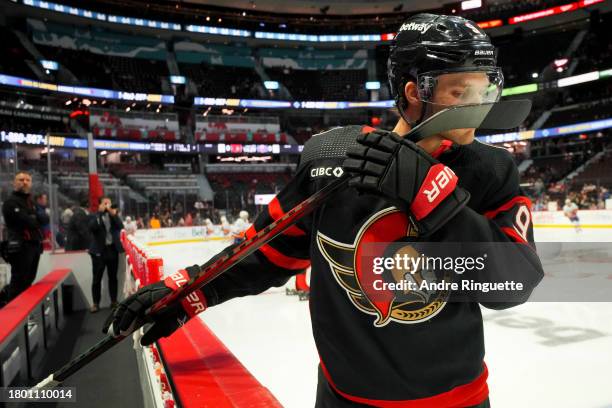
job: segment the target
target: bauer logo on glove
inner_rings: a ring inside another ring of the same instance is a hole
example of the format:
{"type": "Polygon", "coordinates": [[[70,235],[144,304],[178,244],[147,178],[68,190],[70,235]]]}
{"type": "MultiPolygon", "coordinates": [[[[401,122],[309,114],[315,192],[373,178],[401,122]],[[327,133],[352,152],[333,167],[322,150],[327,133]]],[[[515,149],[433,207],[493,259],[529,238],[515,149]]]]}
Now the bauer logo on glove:
{"type": "Polygon", "coordinates": [[[144,287],[117,305],[104,324],[103,332],[116,336],[132,332],[133,327],[144,321],[152,324],[145,332],[140,342],[144,346],[149,345],[161,338],[169,336],[191,318],[206,309],[207,303],[203,293],[198,289],[177,302],[165,308],[159,313],[153,316],[148,314],[152,305],[187,283],[191,277],[197,274],[201,269],[196,265],[179,271],[169,276],[164,280],[144,287]]]}

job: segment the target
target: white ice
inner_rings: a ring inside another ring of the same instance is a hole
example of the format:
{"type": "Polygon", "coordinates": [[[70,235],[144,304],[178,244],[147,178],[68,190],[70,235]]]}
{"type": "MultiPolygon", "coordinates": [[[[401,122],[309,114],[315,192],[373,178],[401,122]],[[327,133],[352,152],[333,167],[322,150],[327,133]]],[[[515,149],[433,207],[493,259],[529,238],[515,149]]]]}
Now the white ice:
{"type": "MultiPolygon", "coordinates": [[[[575,302],[553,303],[532,302],[503,311],[483,310],[485,322],[486,352],[485,360],[489,368],[490,401],[495,408],[514,407],[597,408],[612,407],[612,298],[609,302],[579,303],[575,302]]],[[[288,408],[314,407],[318,359],[310,327],[308,303],[299,301],[296,296],[286,296],[283,288],[273,288],[258,296],[235,299],[208,310],[200,316],[251,373],[288,408]]],[[[187,265],[202,263],[224,246],[220,241],[197,244],[178,244],[155,247],[155,251],[163,256],[167,274],[187,265]]],[[[536,230],[536,242],[583,242],[597,247],[597,242],[612,241],[612,235],[608,229],[588,229],[578,234],[572,229],[545,229],[536,230]]],[[[611,262],[603,264],[612,273],[611,262]]]]}

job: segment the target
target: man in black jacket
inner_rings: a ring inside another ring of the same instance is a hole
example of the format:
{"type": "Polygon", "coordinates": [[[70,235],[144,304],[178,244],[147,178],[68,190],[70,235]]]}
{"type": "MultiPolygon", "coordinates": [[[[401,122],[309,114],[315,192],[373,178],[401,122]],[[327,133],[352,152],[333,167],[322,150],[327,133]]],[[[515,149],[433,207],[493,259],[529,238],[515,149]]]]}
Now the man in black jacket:
{"type": "Polygon", "coordinates": [[[108,197],[102,197],[99,202],[98,211],[90,217],[88,225],[92,236],[89,252],[92,259],[93,275],[92,290],[93,304],[90,311],[94,313],[98,311],[101,297],[101,281],[105,269],[107,269],[108,277],[109,292],[111,300],[111,307],[115,306],[117,302],[117,276],[119,253],[123,251],[119,238],[120,231],[124,228],[122,222],[117,214],[117,209],[111,207],[111,199],[108,197]]]}
{"type": "Polygon", "coordinates": [[[86,209],[88,205],[86,199],[82,199],[80,206],[75,206],[72,208],[73,214],[68,224],[67,231],[67,239],[66,250],[85,250],[89,248],[91,239],[91,234],[89,230],[88,223],[89,215],[86,209]]]}
{"type": "Polygon", "coordinates": [[[35,279],[42,247],[43,234],[40,227],[49,223],[49,216],[44,212],[37,212],[30,193],[32,186],[32,177],[27,171],[21,171],[16,174],[13,182],[14,190],[12,194],[3,204],[2,210],[8,233],[7,240],[3,244],[3,257],[11,264],[11,281],[0,294],[0,307],[7,303],[27,289],[35,279]]]}

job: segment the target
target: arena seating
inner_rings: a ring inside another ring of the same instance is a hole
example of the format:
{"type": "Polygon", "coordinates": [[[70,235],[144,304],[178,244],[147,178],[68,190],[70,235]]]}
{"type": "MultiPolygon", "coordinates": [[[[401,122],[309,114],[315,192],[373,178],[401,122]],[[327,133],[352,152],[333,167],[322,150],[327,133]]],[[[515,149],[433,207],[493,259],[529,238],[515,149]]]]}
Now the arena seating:
{"type": "Polygon", "coordinates": [[[367,70],[331,70],[327,71],[305,70],[296,70],[289,68],[268,68],[267,71],[272,79],[280,82],[288,88],[293,98],[297,100],[315,100],[336,101],[349,100],[360,101],[367,100],[367,93],[365,89],[365,83],[367,80],[367,70]]]}
{"type": "Polygon", "coordinates": [[[195,132],[196,141],[201,142],[206,142],[215,143],[219,142],[226,143],[246,143],[269,144],[286,144],[288,140],[285,133],[276,134],[272,133],[254,132],[256,133],[236,132],[195,132]]]}
{"type": "Polygon", "coordinates": [[[595,101],[588,103],[583,103],[576,105],[571,109],[555,110],[553,111],[542,127],[553,127],[571,123],[576,123],[601,119],[606,119],[610,117],[612,102],[612,98],[601,101],[595,101]]]}
{"type": "Polygon", "coordinates": [[[612,150],[609,150],[601,159],[591,164],[587,167],[572,180],[573,183],[578,185],[586,183],[595,183],[599,185],[603,185],[608,187],[612,187],[612,150]]]}
{"type": "Polygon", "coordinates": [[[133,92],[162,93],[161,79],[169,76],[165,61],[154,60],[97,54],[84,50],[75,50],[56,47],[37,45],[48,57],[57,60],[71,71],[79,80],[83,84],[102,88],[123,90],[133,92]]]}
{"type": "Polygon", "coordinates": [[[171,142],[178,140],[178,135],[174,131],[162,129],[149,130],[134,128],[119,128],[115,129],[111,128],[105,128],[93,127],[92,130],[93,135],[97,138],[112,138],[132,140],[155,140],[171,142]]]}
{"type": "Polygon", "coordinates": [[[291,174],[281,173],[208,173],[207,176],[212,188],[216,193],[214,203],[216,208],[226,208],[229,204],[229,208],[234,210],[242,208],[246,208],[251,213],[255,213],[254,196],[256,193],[267,194],[273,194],[279,192],[291,178],[291,174]]]}
{"type": "Polygon", "coordinates": [[[498,58],[498,63],[503,69],[504,77],[506,86],[514,86],[533,82],[532,73],[541,73],[543,69],[552,64],[554,60],[565,56],[565,52],[572,40],[578,32],[577,30],[565,31],[554,30],[556,31],[548,32],[525,33],[520,39],[515,36],[498,37],[493,40],[495,45],[499,47],[498,58]]]}
{"type": "Polygon", "coordinates": [[[117,89],[130,90],[140,92],[157,93],[161,93],[161,79],[170,76],[165,61],[151,60],[114,56],[107,56],[107,68],[112,72],[117,89]]]}
{"type": "Polygon", "coordinates": [[[0,37],[2,40],[0,43],[0,52],[2,56],[0,60],[0,67],[1,73],[29,78],[33,77],[34,73],[25,62],[33,59],[21,45],[20,41],[10,28],[4,26],[0,26],[0,37]]]}
{"type": "Polygon", "coordinates": [[[197,193],[199,191],[199,187],[196,175],[192,174],[131,174],[127,176],[127,180],[133,182],[148,193],[166,193],[170,191],[181,192],[197,193]]]}
{"type": "Polygon", "coordinates": [[[256,90],[256,84],[261,81],[256,72],[250,68],[227,66],[212,65],[203,63],[197,64],[181,63],[179,66],[181,73],[195,83],[199,95],[205,97],[232,97],[241,98],[258,97],[256,90]]]}
{"type": "Polygon", "coordinates": [[[93,53],[87,50],[78,50],[66,49],[59,47],[47,46],[38,44],[36,47],[46,58],[57,61],[75,75],[81,84],[106,89],[112,89],[114,85],[112,72],[108,68],[106,64],[106,58],[102,55],[93,53]]]}
{"type": "MultiPolygon", "coordinates": [[[[45,134],[49,132],[64,133],[70,132],[71,130],[64,116],[63,121],[40,119],[28,117],[6,116],[0,116],[0,130],[15,132],[38,134],[45,134]]],[[[23,112],[27,114],[27,110],[23,112]]]]}
{"type": "Polygon", "coordinates": [[[579,59],[579,62],[576,73],[584,73],[596,70],[608,69],[612,67],[612,35],[609,28],[612,23],[612,17],[609,12],[599,16],[601,20],[593,23],[591,29],[585,38],[582,46],[578,49],[575,57],[579,59]]]}

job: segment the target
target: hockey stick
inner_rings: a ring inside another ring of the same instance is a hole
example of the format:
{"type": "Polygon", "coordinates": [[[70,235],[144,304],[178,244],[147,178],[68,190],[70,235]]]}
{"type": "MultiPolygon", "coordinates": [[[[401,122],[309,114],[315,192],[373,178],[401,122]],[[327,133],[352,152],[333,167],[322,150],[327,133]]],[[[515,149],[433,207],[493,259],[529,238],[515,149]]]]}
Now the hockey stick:
{"type": "MultiPolygon", "coordinates": [[[[132,326],[131,331],[115,337],[109,335],[36,385],[34,389],[53,387],[58,385],[80,369],[98,357],[145,324],[152,321],[154,316],[192,292],[204,286],[225,272],[311,212],[325,202],[336,192],[346,187],[350,177],[346,174],[309,197],[290,210],[283,216],[238,245],[227,248],[200,267],[201,271],[182,287],[161,299],[150,308],[145,319],[132,326]]],[[[430,117],[414,128],[405,136],[417,141],[443,131],[461,128],[477,128],[488,122],[488,126],[501,122],[510,128],[518,126],[528,114],[528,110],[516,110],[516,104],[506,104],[502,102],[497,108],[494,104],[458,106],[443,110],[430,117]]]]}

